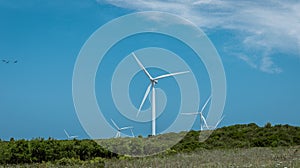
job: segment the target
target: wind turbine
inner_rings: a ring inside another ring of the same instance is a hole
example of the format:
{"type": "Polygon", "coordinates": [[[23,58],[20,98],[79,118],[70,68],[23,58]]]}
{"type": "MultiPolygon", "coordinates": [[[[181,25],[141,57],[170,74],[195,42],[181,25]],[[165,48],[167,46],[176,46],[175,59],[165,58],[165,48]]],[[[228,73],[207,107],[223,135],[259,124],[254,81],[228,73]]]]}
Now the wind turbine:
{"type": "MultiPolygon", "coordinates": [[[[209,129],[209,125],[208,127],[206,120],[203,115],[203,112],[204,110],[211,98],[211,95],[206,101],[202,108],[201,107],[201,111],[200,112],[190,113],[180,113],[183,115],[199,115],[200,117],[200,130],[203,131],[203,122],[205,126],[208,130],[209,129]]],[[[218,122],[216,126],[217,126],[219,122],[218,122]]]]}
{"type": "Polygon", "coordinates": [[[123,130],[130,129],[132,134],[132,137],[134,137],[133,130],[132,132],[133,127],[132,126],[122,127],[123,128],[118,127],[118,126],[111,118],[111,120],[113,124],[117,129],[117,133],[115,137],[116,138],[121,137],[121,131],[123,130]]]}
{"type": "Polygon", "coordinates": [[[77,136],[70,136],[66,130],[64,128],[64,131],[67,137],[67,139],[73,139],[79,137],[77,136]]]}
{"type": "Polygon", "coordinates": [[[186,73],[190,72],[188,71],[186,71],[173,73],[161,75],[157,77],[153,78],[150,74],[142,64],[133,52],[132,54],[133,56],[140,67],[144,72],[149,79],[150,81],[150,83],[146,91],[139,108],[137,115],[138,116],[144,103],[150,92],[151,89],[152,91],[152,103],[151,101],[152,107],[151,106],[152,112],[152,135],[155,136],[156,132],[156,114],[155,90],[155,86],[158,82],[159,79],[161,79],[169,77],[186,73]]]}

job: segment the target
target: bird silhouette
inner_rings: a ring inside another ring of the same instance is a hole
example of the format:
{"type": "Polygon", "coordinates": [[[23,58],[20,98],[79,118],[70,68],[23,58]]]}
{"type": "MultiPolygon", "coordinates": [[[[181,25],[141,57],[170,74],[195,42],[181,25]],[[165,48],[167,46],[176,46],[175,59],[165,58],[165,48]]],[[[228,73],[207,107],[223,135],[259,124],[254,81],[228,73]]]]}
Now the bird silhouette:
{"type": "Polygon", "coordinates": [[[5,63],[9,63],[9,61],[8,60],[4,60],[3,58],[2,62],[5,63]]]}
{"type": "MultiPolygon", "coordinates": [[[[11,62],[8,60],[2,59],[2,62],[7,64],[11,62]]],[[[18,63],[18,60],[14,60],[16,61],[10,61],[13,63],[18,63]]]]}

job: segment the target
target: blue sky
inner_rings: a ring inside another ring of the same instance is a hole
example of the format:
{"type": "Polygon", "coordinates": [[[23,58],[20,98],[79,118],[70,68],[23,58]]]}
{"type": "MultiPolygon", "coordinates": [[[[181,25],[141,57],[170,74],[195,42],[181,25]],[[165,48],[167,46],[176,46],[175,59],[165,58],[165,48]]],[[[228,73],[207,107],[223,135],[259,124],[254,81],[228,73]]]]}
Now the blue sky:
{"type": "MultiPolygon", "coordinates": [[[[287,124],[300,126],[300,75],[300,16],[298,11],[300,3],[296,1],[246,1],[238,2],[231,0],[226,1],[192,0],[183,2],[178,0],[154,1],[139,0],[135,1],[127,0],[122,1],[116,0],[94,0],[34,1],[0,0],[0,59],[11,60],[19,60],[17,64],[7,63],[0,63],[0,139],[18,138],[51,137],[60,139],[65,137],[63,129],[67,129],[70,133],[78,135],[82,138],[87,138],[87,134],[81,126],[76,114],[72,98],[72,81],[73,69],[80,49],[93,32],[106,23],[120,16],[139,11],[155,10],[173,13],[190,20],[202,29],[208,36],[218,51],[223,63],[227,80],[227,97],[224,112],[225,117],[220,126],[254,122],[261,126],[268,122],[275,124],[287,124]]],[[[194,129],[198,129],[196,124],[194,129]]]]}

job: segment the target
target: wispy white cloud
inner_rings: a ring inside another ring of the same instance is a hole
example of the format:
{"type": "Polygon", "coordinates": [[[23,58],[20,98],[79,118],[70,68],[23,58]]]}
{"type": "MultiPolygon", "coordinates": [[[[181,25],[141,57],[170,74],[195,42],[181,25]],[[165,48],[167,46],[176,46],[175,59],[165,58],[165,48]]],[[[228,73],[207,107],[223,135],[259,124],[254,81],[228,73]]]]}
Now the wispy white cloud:
{"type": "Polygon", "coordinates": [[[214,29],[223,29],[236,31],[236,37],[231,38],[238,41],[242,46],[241,51],[231,50],[227,50],[231,54],[236,56],[246,62],[252,67],[268,73],[280,73],[282,70],[273,62],[272,55],[277,51],[286,55],[296,55],[300,58],[300,2],[296,0],[280,0],[276,1],[270,0],[259,1],[247,0],[242,1],[228,0],[154,0],[150,1],[146,0],[96,0],[99,2],[105,2],[120,7],[139,11],[150,10],[155,10],[173,13],[179,15],[188,19],[195,23],[200,27],[208,31],[214,29]],[[257,52],[252,51],[258,51],[262,53],[259,56],[257,52]]]}
{"type": "Polygon", "coordinates": [[[269,56],[266,56],[262,57],[259,68],[261,70],[268,73],[278,73],[282,72],[282,69],[276,66],[269,56]]]}

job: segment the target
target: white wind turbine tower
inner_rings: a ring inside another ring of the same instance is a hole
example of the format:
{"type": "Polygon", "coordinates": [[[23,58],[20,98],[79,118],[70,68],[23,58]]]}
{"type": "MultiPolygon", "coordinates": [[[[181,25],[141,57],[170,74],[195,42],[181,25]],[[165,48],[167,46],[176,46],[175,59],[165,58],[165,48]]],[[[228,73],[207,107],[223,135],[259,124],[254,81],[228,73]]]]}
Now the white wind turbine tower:
{"type": "Polygon", "coordinates": [[[146,91],[139,108],[137,115],[138,116],[144,103],[150,92],[150,88],[152,91],[152,103],[151,101],[152,107],[151,106],[152,112],[152,135],[155,136],[156,132],[156,114],[155,97],[155,84],[157,84],[159,79],[163,79],[164,78],[173,76],[181,74],[187,73],[190,71],[178,72],[174,73],[166,74],[153,78],[149,73],[138,59],[134,53],[132,53],[133,56],[140,67],[144,72],[146,74],[150,81],[150,83],[146,91]]]}
{"type": "Polygon", "coordinates": [[[117,130],[117,134],[116,134],[115,138],[121,137],[121,131],[128,129],[130,129],[132,134],[132,137],[134,137],[134,135],[132,129],[133,127],[132,126],[122,127],[123,128],[118,127],[118,126],[111,118],[111,120],[113,124],[117,130]]]}
{"type": "Polygon", "coordinates": [[[72,136],[70,136],[66,130],[64,128],[64,131],[67,137],[67,139],[73,139],[79,137],[74,135],[72,136]]]}
{"type": "MultiPolygon", "coordinates": [[[[204,110],[211,98],[211,96],[210,96],[205,103],[201,109],[201,110],[200,112],[190,113],[180,113],[183,115],[199,115],[200,117],[200,130],[203,131],[203,123],[207,129],[209,129],[209,125],[208,127],[206,120],[203,115],[203,112],[204,110]]],[[[216,126],[220,123],[218,122],[216,126]]]]}

